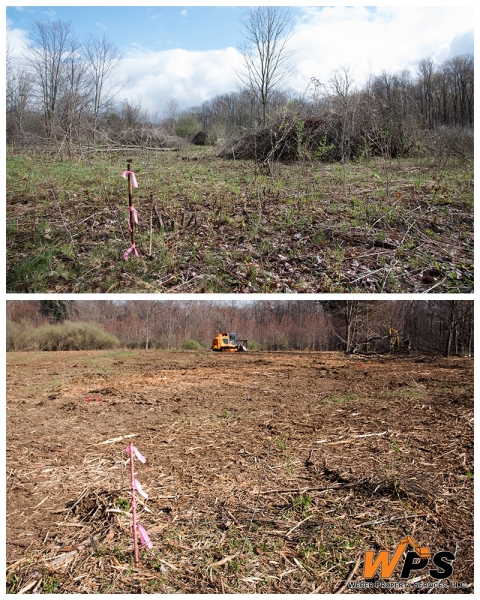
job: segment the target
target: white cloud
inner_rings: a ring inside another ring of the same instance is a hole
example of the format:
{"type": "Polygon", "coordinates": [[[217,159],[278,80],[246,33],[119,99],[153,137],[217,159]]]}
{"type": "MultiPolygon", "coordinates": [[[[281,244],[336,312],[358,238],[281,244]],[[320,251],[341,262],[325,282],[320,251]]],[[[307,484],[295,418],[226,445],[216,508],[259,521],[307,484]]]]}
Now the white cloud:
{"type": "Polygon", "coordinates": [[[122,60],[120,70],[120,75],[130,80],[118,97],[136,100],[141,99],[143,109],[161,115],[169,100],[176,99],[182,109],[194,106],[219,94],[231,91],[236,85],[234,69],[238,64],[240,56],[234,48],[228,48],[224,50],[216,50],[201,52],[193,52],[181,49],[146,53],[138,52],[122,60]]]}
{"type": "Polygon", "coordinates": [[[185,9],[180,12],[181,16],[186,17],[188,16],[188,10],[185,9]]]}
{"type": "Polygon", "coordinates": [[[52,21],[55,19],[56,19],[56,11],[53,9],[49,9],[51,10],[45,10],[41,11],[41,14],[45,15],[48,19],[52,21]]]}
{"type": "Polygon", "coordinates": [[[455,41],[460,42],[470,29],[473,37],[473,9],[457,7],[391,7],[385,6],[372,10],[362,7],[346,7],[310,8],[304,9],[304,17],[296,28],[291,47],[295,51],[296,75],[292,80],[292,84],[298,92],[313,76],[324,82],[328,81],[334,70],[345,65],[351,65],[357,77],[357,84],[362,85],[370,70],[374,75],[383,71],[398,72],[404,69],[413,69],[419,58],[432,57],[440,62],[449,56],[451,44],[455,41]]]}
{"type": "Polygon", "coordinates": [[[26,31],[18,28],[11,28],[12,24],[7,20],[7,46],[11,52],[12,56],[20,56],[25,54],[29,47],[28,35],[26,31]]]}

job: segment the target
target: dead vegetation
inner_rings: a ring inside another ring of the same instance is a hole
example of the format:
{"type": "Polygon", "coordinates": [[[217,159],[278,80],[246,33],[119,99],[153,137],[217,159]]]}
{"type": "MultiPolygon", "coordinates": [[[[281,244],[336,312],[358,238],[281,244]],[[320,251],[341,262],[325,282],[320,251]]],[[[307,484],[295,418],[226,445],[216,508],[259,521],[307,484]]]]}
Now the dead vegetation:
{"type": "MultiPolygon", "coordinates": [[[[466,585],[453,591],[473,592],[473,361],[465,359],[343,357],[333,353],[252,353],[238,354],[111,352],[9,353],[7,357],[7,592],[22,593],[329,593],[346,590],[346,581],[361,582],[364,550],[392,550],[408,534],[433,551],[449,550],[455,553],[454,572],[449,581],[466,585]],[[124,449],[131,439],[148,460],[138,475],[149,498],[138,506],[139,519],[154,543],[154,550],[142,552],[139,567],[134,568],[130,528],[128,458],[124,449]]],[[[422,582],[433,582],[426,569],[418,574],[422,582]]]]}

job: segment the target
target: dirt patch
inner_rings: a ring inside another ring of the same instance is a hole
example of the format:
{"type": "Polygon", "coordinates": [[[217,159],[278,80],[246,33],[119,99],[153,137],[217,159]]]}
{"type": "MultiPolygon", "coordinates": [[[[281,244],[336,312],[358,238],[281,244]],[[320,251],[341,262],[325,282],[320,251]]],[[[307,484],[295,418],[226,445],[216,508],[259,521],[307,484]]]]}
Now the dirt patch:
{"type": "MultiPolygon", "coordinates": [[[[393,550],[407,534],[434,553],[445,549],[454,553],[453,574],[447,581],[469,586],[438,591],[473,591],[473,363],[472,359],[386,358],[345,357],[334,353],[251,353],[229,354],[136,352],[7,353],[7,589],[14,592],[105,593],[327,593],[337,591],[351,574],[353,582],[362,581],[364,551],[393,550]],[[124,449],[131,438],[149,462],[136,464],[136,475],[150,498],[140,506],[139,519],[155,544],[153,550],[143,553],[138,568],[133,565],[130,528],[128,465],[124,449]]],[[[433,582],[429,566],[417,575],[423,583],[433,582]]],[[[399,580],[399,568],[391,579],[399,580]]]]}

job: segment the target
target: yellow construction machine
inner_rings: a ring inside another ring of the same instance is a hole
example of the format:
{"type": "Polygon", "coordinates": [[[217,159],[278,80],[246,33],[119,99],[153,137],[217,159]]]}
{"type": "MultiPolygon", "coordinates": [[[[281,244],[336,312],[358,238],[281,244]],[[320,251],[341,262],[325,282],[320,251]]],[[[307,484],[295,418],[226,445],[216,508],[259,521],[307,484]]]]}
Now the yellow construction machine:
{"type": "Polygon", "coordinates": [[[222,352],[240,352],[247,351],[247,340],[243,340],[237,339],[237,334],[225,332],[217,335],[212,341],[212,350],[222,352]]]}
{"type": "Polygon", "coordinates": [[[401,337],[399,330],[389,327],[388,331],[389,333],[389,338],[390,352],[410,352],[412,348],[410,340],[406,338],[401,337]]]}

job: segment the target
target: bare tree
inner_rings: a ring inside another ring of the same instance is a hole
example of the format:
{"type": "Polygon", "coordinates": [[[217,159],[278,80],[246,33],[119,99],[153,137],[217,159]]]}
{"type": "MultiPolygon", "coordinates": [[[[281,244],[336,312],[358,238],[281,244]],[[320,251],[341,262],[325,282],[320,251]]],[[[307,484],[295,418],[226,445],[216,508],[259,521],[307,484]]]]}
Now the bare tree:
{"type": "Polygon", "coordinates": [[[152,329],[153,329],[161,311],[162,303],[161,301],[133,301],[133,308],[143,327],[145,344],[145,350],[149,349],[151,341],[152,329]]]}
{"type": "Polygon", "coordinates": [[[121,103],[121,108],[120,115],[123,122],[123,126],[122,137],[124,142],[129,143],[138,143],[142,136],[142,128],[148,119],[147,111],[143,110],[141,106],[141,100],[136,101],[125,99],[121,103]]]}
{"type": "Polygon", "coordinates": [[[177,100],[174,98],[169,100],[164,111],[165,120],[165,124],[170,134],[175,134],[175,128],[180,112],[180,106],[177,100]]]}
{"type": "Polygon", "coordinates": [[[262,124],[266,122],[267,106],[272,95],[285,80],[291,70],[289,63],[292,53],[288,47],[293,28],[293,18],[289,10],[281,7],[267,6],[261,6],[248,10],[243,21],[244,31],[242,40],[239,49],[243,57],[243,68],[237,73],[240,79],[253,93],[256,100],[260,103],[262,124]]]}
{"type": "Polygon", "coordinates": [[[92,36],[87,37],[85,45],[85,52],[88,74],[90,79],[91,91],[92,118],[93,136],[93,143],[95,143],[98,123],[101,112],[106,109],[120,89],[117,82],[111,79],[119,65],[122,55],[115,45],[104,34],[102,38],[96,38],[92,36]]]}
{"type": "Polygon", "coordinates": [[[86,75],[86,64],[82,56],[83,49],[77,39],[72,37],[69,41],[65,58],[63,62],[63,75],[61,81],[61,92],[58,104],[59,112],[58,121],[62,129],[63,136],[65,141],[70,144],[74,136],[75,129],[76,130],[78,139],[79,126],[89,100],[86,75]]]}
{"type": "Polygon", "coordinates": [[[65,65],[71,53],[75,48],[72,24],[57,20],[52,22],[38,21],[34,24],[31,36],[32,46],[28,57],[28,61],[36,75],[36,80],[38,87],[39,102],[43,111],[44,124],[47,136],[53,139],[54,135],[54,124],[56,117],[65,74],[65,65]]]}
{"type": "Polygon", "coordinates": [[[338,121],[336,141],[341,152],[343,169],[345,196],[347,198],[346,163],[350,160],[352,139],[354,137],[356,113],[359,103],[359,95],[353,93],[354,75],[350,66],[345,65],[334,71],[333,75],[329,82],[329,86],[331,91],[332,112],[338,121]]]}
{"type": "Polygon", "coordinates": [[[11,47],[7,46],[6,55],[6,101],[7,123],[7,135],[23,129],[26,111],[31,100],[34,82],[31,73],[20,65],[13,55],[11,47]]]}
{"type": "Polygon", "coordinates": [[[417,63],[418,79],[418,95],[420,103],[420,110],[425,121],[425,125],[427,129],[433,128],[435,123],[434,87],[435,71],[433,59],[431,57],[422,59],[417,63]]]}

